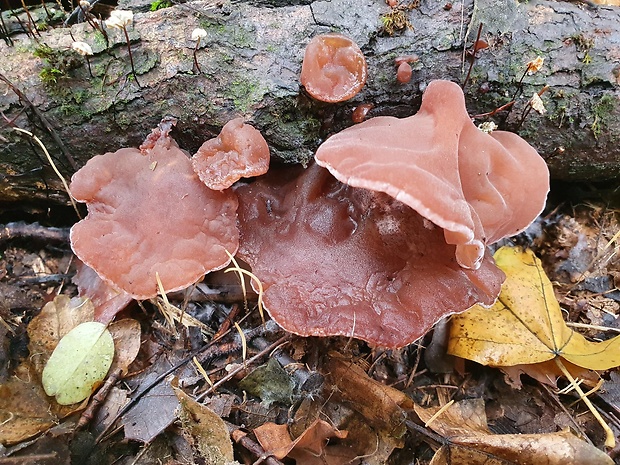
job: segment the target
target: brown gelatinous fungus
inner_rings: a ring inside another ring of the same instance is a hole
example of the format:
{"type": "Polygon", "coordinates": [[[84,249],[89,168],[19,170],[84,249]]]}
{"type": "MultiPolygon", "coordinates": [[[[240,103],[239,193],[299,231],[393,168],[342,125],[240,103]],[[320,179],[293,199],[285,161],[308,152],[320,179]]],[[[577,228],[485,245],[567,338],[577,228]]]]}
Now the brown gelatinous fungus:
{"type": "Polygon", "coordinates": [[[95,320],[104,324],[108,324],[114,319],[116,315],[131,303],[133,299],[130,295],[123,291],[117,289],[101,279],[97,273],[91,268],[79,261],[73,281],[78,287],[80,297],[86,298],[90,299],[95,308],[95,320]]]}
{"type": "Polygon", "coordinates": [[[406,84],[406,83],[410,82],[412,75],[412,69],[411,65],[407,62],[402,62],[398,67],[396,77],[398,82],[402,84],[406,84]]]}
{"type": "Polygon", "coordinates": [[[347,37],[339,34],[331,33],[316,36],[310,41],[306,48],[301,71],[301,83],[309,94],[314,98],[321,101],[332,103],[344,101],[354,97],[364,86],[367,76],[367,66],[364,56],[357,44],[347,37]]]}
{"type": "Polygon", "coordinates": [[[259,131],[250,125],[244,123],[242,118],[237,118],[228,122],[222,129],[218,137],[209,140],[202,144],[198,151],[192,158],[192,167],[202,181],[210,188],[216,190],[225,190],[242,177],[249,177],[258,176],[266,173],[269,167],[270,155],[269,148],[266,141],[259,131]]]}
{"type": "Polygon", "coordinates": [[[462,267],[474,269],[479,267],[485,253],[485,246],[524,230],[543,210],[549,187],[549,173],[546,164],[533,147],[515,134],[502,131],[485,134],[473,124],[466,111],[463,93],[458,85],[447,81],[432,81],[426,89],[419,112],[413,116],[401,119],[385,116],[372,118],[332,136],[320,146],[315,156],[318,164],[327,168],[337,178],[348,185],[384,192],[401,201],[444,230],[446,242],[456,245],[456,259],[462,267]]]}
{"type": "Polygon", "coordinates": [[[136,299],[148,299],[157,295],[157,272],[166,291],[180,290],[197,281],[207,272],[224,267],[230,262],[227,252],[234,253],[238,246],[238,231],[236,225],[237,200],[235,194],[228,191],[220,192],[209,189],[198,179],[187,156],[168,135],[173,123],[163,121],[159,128],[152,132],[140,149],[126,148],[94,157],[73,176],[70,190],[75,199],[88,204],[88,216],[71,228],[71,245],[76,255],[105,281],[126,292],[136,299]]]}
{"type": "Polygon", "coordinates": [[[409,344],[423,335],[443,316],[463,311],[476,303],[491,305],[499,293],[504,276],[487,253],[476,270],[463,269],[455,260],[455,246],[446,244],[443,232],[406,205],[385,194],[343,185],[318,165],[312,165],[297,178],[298,168],[285,172],[274,170],[255,183],[238,187],[240,240],[239,256],[250,264],[264,287],[264,305],[274,320],[286,330],[304,336],[342,335],[357,337],[377,346],[399,347],[409,344]]]}

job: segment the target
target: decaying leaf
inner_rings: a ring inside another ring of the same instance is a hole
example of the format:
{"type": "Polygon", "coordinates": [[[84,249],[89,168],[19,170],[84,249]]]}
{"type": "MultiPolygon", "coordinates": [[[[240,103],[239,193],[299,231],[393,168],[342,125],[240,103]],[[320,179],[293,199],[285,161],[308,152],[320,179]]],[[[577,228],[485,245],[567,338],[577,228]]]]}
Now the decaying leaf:
{"type": "Polygon", "coordinates": [[[293,440],[290,436],[288,426],[268,422],[253,430],[256,437],[263,448],[267,453],[281,460],[287,456],[296,460],[296,463],[307,465],[322,465],[326,463],[336,465],[351,463],[357,454],[349,448],[337,445],[328,445],[329,438],[336,438],[342,439],[347,437],[347,431],[340,431],[329,423],[320,419],[316,419],[300,436],[293,440]]]}
{"type": "Polygon", "coordinates": [[[507,276],[496,304],[489,309],[476,306],[464,313],[453,318],[448,350],[451,354],[493,366],[509,366],[538,363],[553,360],[606,432],[606,446],[612,448],[616,444],[613,432],[590,402],[563,363],[560,357],[579,367],[595,370],[605,370],[620,365],[620,336],[601,342],[591,342],[568,327],[563,319],[560,307],[554,295],[552,284],[544,272],[540,261],[531,251],[518,248],[502,247],[493,255],[498,266],[507,276]]]}
{"type": "Polygon", "coordinates": [[[10,445],[20,442],[48,429],[57,422],[57,417],[50,410],[48,402],[44,392],[38,381],[34,368],[26,363],[22,363],[16,370],[14,374],[4,383],[0,384],[0,445],[10,445]]]}
{"type": "Polygon", "coordinates": [[[135,319],[123,319],[112,323],[107,327],[114,341],[115,352],[110,372],[119,369],[126,374],[128,367],[135,359],[139,351],[141,343],[141,333],[140,324],[135,319]]]}
{"type": "Polygon", "coordinates": [[[94,307],[89,299],[71,298],[65,295],[58,295],[53,301],[46,304],[41,311],[29,324],[27,330],[29,337],[29,350],[33,364],[40,374],[61,338],[78,325],[82,323],[94,320],[94,307]]]}
{"type": "MultiPolygon", "coordinates": [[[[610,465],[614,462],[608,455],[567,431],[542,434],[515,434],[495,435],[488,429],[484,401],[480,399],[469,399],[451,405],[429,423],[429,428],[447,439],[447,444],[439,448],[430,465],[446,465],[450,464],[471,465],[484,463],[486,465],[538,465],[542,463],[549,465],[610,465]]],[[[441,409],[438,407],[424,408],[416,406],[415,411],[423,422],[428,422],[441,409]]]]}
{"type": "Polygon", "coordinates": [[[554,296],[552,284],[544,273],[540,262],[531,251],[524,251],[519,248],[502,247],[495,254],[496,263],[505,273],[507,277],[497,302],[490,310],[476,305],[465,313],[453,317],[448,350],[451,354],[493,366],[508,366],[543,362],[559,356],[580,367],[596,370],[605,370],[620,365],[620,336],[601,342],[591,342],[565,325],[560,307],[554,296]]]}
{"type": "Polygon", "coordinates": [[[47,395],[56,397],[56,401],[62,405],[68,405],[76,403],[88,398],[96,386],[103,381],[111,365],[114,355],[114,344],[111,334],[101,322],[86,322],[79,325],[62,337],[48,361],[42,373],[42,383],[47,395]]]}
{"type": "Polygon", "coordinates": [[[259,366],[240,381],[239,387],[258,397],[268,406],[274,402],[279,402],[285,405],[290,405],[293,392],[294,383],[290,376],[275,358],[270,358],[267,364],[259,366]]]}
{"type": "Polygon", "coordinates": [[[180,403],[179,417],[181,421],[183,429],[189,438],[190,442],[199,454],[199,458],[203,460],[206,465],[218,465],[233,462],[233,450],[227,426],[221,418],[204,405],[200,404],[190,397],[177,387],[173,387],[175,393],[180,403]]]}

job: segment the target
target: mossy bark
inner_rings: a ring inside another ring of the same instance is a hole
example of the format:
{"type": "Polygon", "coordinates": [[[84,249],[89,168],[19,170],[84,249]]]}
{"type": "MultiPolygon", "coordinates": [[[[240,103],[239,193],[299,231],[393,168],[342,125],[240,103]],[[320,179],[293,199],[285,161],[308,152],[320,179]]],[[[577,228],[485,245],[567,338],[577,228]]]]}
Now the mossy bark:
{"type": "MultiPolygon", "coordinates": [[[[38,40],[51,48],[52,56],[34,57],[41,45],[23,33],[11,34],[12,46],[0,41],[0,73],[26,96],[50,124],[79,166],[95,155],[123,147],[139,145],[164,115],[179,119],[173,135],[183,149],[193,153],[203,141],[216,135],[225,122],[241,115],[263,132],[275,157],[286,162],[308,163],[322,138],[351,124],[352,109],[362,102],[376,105],[370,115],[407,116],[418,110],[422,90],[431,79],[463,81],[468,68],[463,51],[474,42],[479,22],[483,22],[482,37],[490,46],[479,52],[465,91],[471,115],[488,112],[510,101],[528,62],[539,55],[546,59],[540,72],[523,77],[522,95],[509,113],[503,112],[491,117],[501,128],[517,131],[543,154],[555,179],[596,180],[620,178],[620,49],[617,38],[620,33],[620,9],[608,7],[589,7],[581,4],[541,0],[515,4],[514,0],[482,0],[446,3],[423,0],[417,8],[400,10],[412,27],[386,35],[382,17],[391,11],[383,0],[281,1],[243,1],[230,3],[194,1],[151,12],[148,0],[130,0],[119,7],[135,11],[135,22],[128,29],[138,82],[132,76],[123,31],[108,30],[108,39],[87,24],[44,30],[38,40]],[[305,45],[312,35],[335,30],[354,38],[368,59],[369,79],[361,94],[346,103],[331,105],[313,101],[301,92],[298,78],[305,45]],[[414,53],[419,56],[411,83],[400,85],[395,78],[394,57],[414,53]],[[521,120],[529,97],[549,85],[542,97],[548,111],[543,115],[532,112],[521,120]],[[94,54],[90,59],[91,77],[85,59],[71,52],[72,36],[91,45],[94,54]],[[197,52],[198,70],[194,64],[191,31],[198,26],[208,31],[197,52]]],[[[4,124],[0,132],[0,201],[44,200],[63,203],[68,200],[37,146],[4,124]]],[[[63,152],[30,108],[6,85],[0,82],[0,109],[15,126],[35,132],[44,142],[62,172],[68,177],[74,172],[63,152]]],[[[20,30],[17,22],[5,13],[9,30],[20,30]]]]}

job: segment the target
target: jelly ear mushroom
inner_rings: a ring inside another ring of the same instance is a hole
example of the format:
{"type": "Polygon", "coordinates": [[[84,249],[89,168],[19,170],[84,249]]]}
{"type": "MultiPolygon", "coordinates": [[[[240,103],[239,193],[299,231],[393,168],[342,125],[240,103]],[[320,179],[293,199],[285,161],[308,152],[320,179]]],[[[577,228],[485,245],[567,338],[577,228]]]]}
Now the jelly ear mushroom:
{"type": "Polygon", "coordinates": [[[238,186],[240,241],[239,256],[250,265],[262,284],[264,306],[276,322],[286,330],[302,336],[320,336],[339,335],[359,338],[373,345],[392,348],[405,346],[421,337],[442,317],[463,311],[475,304],[491,305],[499,293],[504,277],[487,252],[477,270],[465,269],[456,264],[453,245],[446,244],[441,229],[433,226],[411,208],[385,194],[343,185],[320,166],[313,164],[299,176],[297,172],[274,170],[254,183],[238,186]]]}
{"type": "Polygon", "coordinates": [[[314,98],[321,101],[332,103],[341,102],[352,98],[360,91],[366,82],[367,74],[367,67],[365,59],[359,47],[348,37],[338,34],[331,33],[316,36],[310,41],[306,48],[301,71],[301,83],[309,94],[314,98]]]}
{"type": "Polygon", "coordinates": [[[549,187],[549,174],[547,166],[536,150],[515,134],[499,131],[487,134],[479,130],[468,116],[462,91],[458,85],[447,81],[433,81],[427,87],[418,113],[408,118],[376,117],[349,128],[331,137],[319,147],[315,156],[317,163],[329,169],[336,178],[349,185],[384,192],[403,202],[439,227],[443,228],[446,242],[456,245],[456,259],[462,267],[474,269],[478,268],[484,256],[486,245],[521,231],[531,224],[544,207],[549,187]]]}
{"type": "Polygon", "coordinates": [[[227,191],[221,192],[208,189],[198,178],[192,169],[190,160],[169,136],[172,122],[165,122],[150,135],[140,149],[126,148],[94,157],[73,176],[70,189],[76,200],[87,203],[88,216],[72,227],[70,236],[73,251],[85,264],[94,269],[104,281],[138,299],[148,299],[156,296],[158,292],[157,274],[166,292],[183,289],[200,279],[205,273],[226,266],[230,260],[227,252],[234,254],[238,247],[238,230],[236,226],[236,211],[238,204],[234,193],[227,191]]]}
{"type": "Polygon", "coordinates": [[[223,127],[218,137],[206,141],[192,158],[192,165],[201,180],[210,188],[216,190],[225,190],[242,177],[250,177],[265,174],[269,168],[270,154],[267,143],[259,131],[250,125],[244,123],[242,117],[230,121],[223,127]]]}

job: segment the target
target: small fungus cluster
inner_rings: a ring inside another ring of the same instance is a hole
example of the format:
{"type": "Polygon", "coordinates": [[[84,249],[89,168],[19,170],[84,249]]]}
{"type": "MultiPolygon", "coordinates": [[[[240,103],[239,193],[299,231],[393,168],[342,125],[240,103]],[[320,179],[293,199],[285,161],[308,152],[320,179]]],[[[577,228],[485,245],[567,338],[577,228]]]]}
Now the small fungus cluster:
{"type": "MultiPolygon", "coordinates": [[[[75,254],[107,283],[136,299],[150,299],[158,294],[158,278],[166,292],[183,289],[202,278],[206,273],[226,266],[238,247],[238,232],[236,224],[237,199],[235,193],[223,186],[249,172],[231,169],[229,164],[218,174],[214,169],[220,161],[207,158],[199,152],[195,157],[200,160],[201,176],[206,172],[210,181],[218,186],[218,190],[207,187],[199,178],[187,156],[169,136],[174,121],[166,120],[152,132],[139,149],[127,148],[94,157],[73,176],[70,189],[74,199],[88,204],[88,216],[73,226],[71,233],[71,243],[75,254]]],[[[260,159],[259,166],[252,173],[266,172],[268,166],[269,153],[261,136],[262,143],[255,151],[251,145],[257,141],[248,139],[248,126],[238,121],[233,121],[240,131],[237,136],[224,134],[226,151],[237,164],[247,166],[260,159]],[[241,152],[235,153],[237,147],[241,152]]]]}
{"type": "MultiPolygon", "coordinates": [[[[72,227],[71,242],[77,256],[115,290],[103,297],[147,299],[158,295],[158,279],[166,292],[181,289],[229,263],[231,254],[238,253],[262,282],[264,307],[281,327],[300,335],[340,335],[360,338],[374,345],[393,348],[407,345],[425,334],[439,319],[478,304],[490,306],[498,296],[505,275],[495,265],[485,246],[525,229],[543,209],[549,186],[548,168],[536,150],[515,134],[499,131],[486,133],[476,128],[467,114],[462,88],[448,81],[433,81],[427,86],[419,113],[407,118],[373,117],[332,136],[318,148],[312,166],[272,169],[268,174],[269,149],[261,133],[238,118],[226,124],[218,137],[205,142],[191,160],[169,136],[173,122],[164,120],[138,149],[128,148],[92,158],[72,179],[71,192],[77,200],[88,203],[89,216],[72,227]],[[261,176],[255,182],[238,184],[239,178],[261,176]]],[[[311,96],[331,103],[354,96],[366,81],[366,64],[358,47],[344,36],[329,34],[313,38],[306,51],[300,79],[311,96]]]]}

